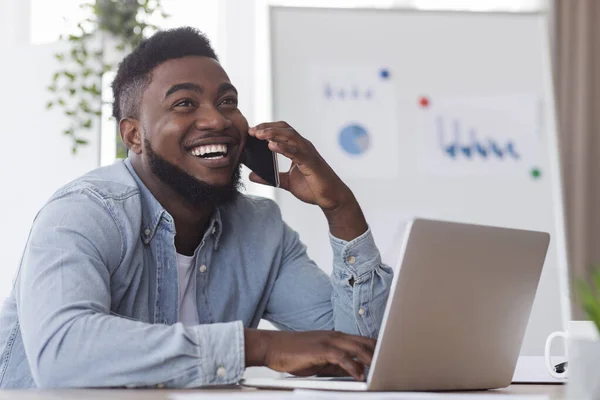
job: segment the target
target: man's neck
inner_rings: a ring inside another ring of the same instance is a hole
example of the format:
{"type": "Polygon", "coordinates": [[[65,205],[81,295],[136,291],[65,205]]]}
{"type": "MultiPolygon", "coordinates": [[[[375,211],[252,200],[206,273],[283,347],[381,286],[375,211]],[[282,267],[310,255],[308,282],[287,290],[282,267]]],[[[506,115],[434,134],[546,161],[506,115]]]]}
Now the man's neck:
{"type": "Polygon", "coordinates": [[[175,246],[178,253],[185,255],[191,256],[200,243],[210,222],[210,219],[214,211],[214,207],[205,207],[192,204],[153,174],[149,173],[147,175],[143,169],[137,168],[133,162],[132,166],[143,183],[166,211],[173,217],[176,231],[175,246]]]}

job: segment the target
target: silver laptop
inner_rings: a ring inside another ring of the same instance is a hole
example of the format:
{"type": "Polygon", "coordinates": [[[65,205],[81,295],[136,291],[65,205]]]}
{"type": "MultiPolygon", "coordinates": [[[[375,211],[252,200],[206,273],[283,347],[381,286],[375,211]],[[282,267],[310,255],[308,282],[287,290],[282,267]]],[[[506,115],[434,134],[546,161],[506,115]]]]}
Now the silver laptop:
{"type": "Polygon", "coordinates": [[[267,388],[302,388],[359,391],[432,391],[489,389],[507,387],[511,382],[548,248],[550,237],[548,233],[421,219],[415,219],[409,224],[384,315],[373,360],[366,382],[335,378],[255,378],[242,381],[242,385],[267,388]]]}

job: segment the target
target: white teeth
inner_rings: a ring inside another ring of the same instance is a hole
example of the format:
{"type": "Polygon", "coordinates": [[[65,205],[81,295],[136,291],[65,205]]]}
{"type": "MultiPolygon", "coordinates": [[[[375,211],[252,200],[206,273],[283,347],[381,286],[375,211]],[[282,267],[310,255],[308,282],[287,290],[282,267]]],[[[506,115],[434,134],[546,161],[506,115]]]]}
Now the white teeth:
{"type": "MultiPolygon", "coordinates": [[[[208,153],[227,153],[227,144],[216,144],[214,145],[205,145],[196,147],[191,150],[190,149],[190,153],[195,156],[201,156],[208,153]]],[[[218,158],[216,157],[210,157],[208,159],[218,158]]],[[[221,157],[223,156],[218,156],[221,157]]]]}

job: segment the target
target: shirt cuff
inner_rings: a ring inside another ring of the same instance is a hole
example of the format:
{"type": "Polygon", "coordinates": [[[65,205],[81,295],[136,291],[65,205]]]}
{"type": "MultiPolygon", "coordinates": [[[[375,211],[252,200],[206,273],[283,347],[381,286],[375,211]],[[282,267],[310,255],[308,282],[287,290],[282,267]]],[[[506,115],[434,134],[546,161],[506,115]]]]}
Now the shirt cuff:
{"type": "Polygon", "coordinates": [[[197,342],[201,344],[198,348],[198,356],[201,361],[199,368],[199,374],[203,379],[203,385],[213,385],[236,384],[242,379],[245,368],[245,357],[244,328],[241,321],[236,321],[227,323],[218,323],[196,326],[197,342]]]}
{"type": "Polygon", "coordinates": [[[381,258],[380,253],[375,243],[370,227],[362,235],[348,242],[334,236],[330,233],[330,241],[333,252],[334,262],[334,267],[338,265],[343,265],[353,276],[356,279],[365,274],[372,272],[381,265],[381,258]]]}

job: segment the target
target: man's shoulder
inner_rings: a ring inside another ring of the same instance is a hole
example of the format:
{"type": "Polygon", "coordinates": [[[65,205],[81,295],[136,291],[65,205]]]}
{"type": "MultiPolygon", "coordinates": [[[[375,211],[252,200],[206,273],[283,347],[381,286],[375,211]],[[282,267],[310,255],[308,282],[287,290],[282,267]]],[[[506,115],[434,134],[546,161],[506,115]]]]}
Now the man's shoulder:
{"type": "Polygon", "coordinates": [[[277,203],[273,200],[269,198],[245,194],[240,194],[234,203],[225,207],[222,211],[222,216],[231,220],[235,223],[242,222],[256,224],[263,226],[269,224],[282,224],[282,218],[280,209],[277,203]]]}
{"type": "Polygon", "coordinates": [[[53,195],[53,198],[63,197],[73,193],[80,193],[84,191],[104,199],[123,200],[139,194],[139,189],[136,182],[123,161],[118,161],[111,165],[95,169],[63,186],[53,195]]]}
{"type": "Polygon", "coordinates": [[[236,200],[235,207],[242,210],[252,210],[256,212],[272,212],[274,211],[279,212],[279,207],[273,199],[265,197],[253,195],[245,194],[240,194],[236,200]]]}

